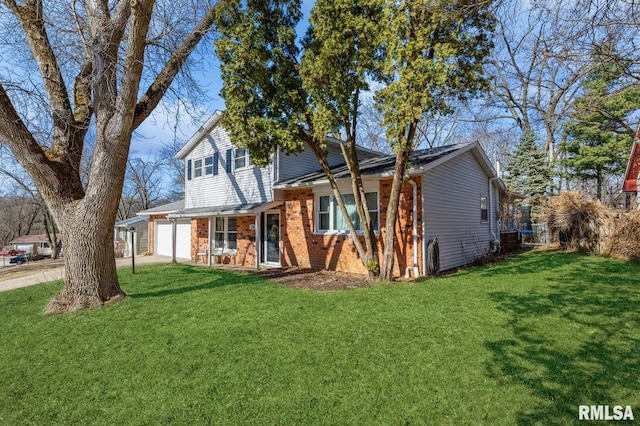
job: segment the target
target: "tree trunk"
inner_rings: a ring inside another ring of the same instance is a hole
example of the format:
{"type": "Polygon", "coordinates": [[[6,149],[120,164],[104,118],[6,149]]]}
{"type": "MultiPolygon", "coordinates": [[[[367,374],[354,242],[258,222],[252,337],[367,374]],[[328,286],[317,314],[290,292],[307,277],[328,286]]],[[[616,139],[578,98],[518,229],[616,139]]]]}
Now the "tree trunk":
{"type": "Polygon", "coordinates": [[[349,167],[352,181],[355,201],[360,204],[358,211],[363,228],[366,248],[363,245],[353,223],[350,218],[346,208],[336,181],[333,175],[329,164],[322,148],[313,138],[308,137],[306,141],[313,151],[325,174],[331,186],[335,199],[342,214],[349,230],[351,239],[368,273],[368,281],[376,281],[379,277],[379,265],[377,245],[377,240],[375,234],[371,228],[371,220],[367,210],[363,208],[364,192],[362,189],[362,181],[360,177],[357,161],[350,157],[342,145],[341,146],[343,155],[349,167]]]}
{"type": "MultiPolygon", "coordinates": [[[[405,173],[409,157],[409,152],[403,149],[399,149],[396,155],[396,160],[390,196],[386,211],[386,216],[383,254],[380,275],[380,280],[388,280],[392,279],[393,275],[395,251],[395,230],[398,213],[400,195],[404,180],[405,173]]],[[[417,214],[416,211],[411,214],[417,214]]]]}
{"type": "Polygon", "coordinates": [[[119,284],[116,272],[112,220],[109,220],[109,210],[114,208],[107,205],[114,203],[87,203],[83,200],[72,204],[63,211],[56,215],[60,224],[64,254],[65,268],[64,286],[61,292],[53,298],[45,309],[45,314],[52,314],[97,307],[107,302],[124,298],[125,294],[119,284]]]}

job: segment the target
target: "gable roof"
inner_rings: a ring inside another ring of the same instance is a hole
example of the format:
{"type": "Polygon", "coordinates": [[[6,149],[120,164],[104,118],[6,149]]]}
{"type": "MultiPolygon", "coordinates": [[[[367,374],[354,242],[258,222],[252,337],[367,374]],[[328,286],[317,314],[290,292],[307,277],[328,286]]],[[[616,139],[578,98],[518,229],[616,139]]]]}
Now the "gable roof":
{"type": "Polygon", "coordinates": [[[175,157],[179,159],[184,159],[195,146],[201,141],[203,137],[210,133],[217,125],[219,121],[222,116],[222,111],[216,110],[208,120],[197,130],[180,150],[176,153],[175,157]]]}
{"type": "MultiPolygon", "coordinates": [[[[415,174],[424,172],[465,152],[472,151],[474,155],[488,176],[495,177],[496,173],[478,142],[469,142],[413,151],[409,159],[408,174],[415,174]]],[[[389,177],[393,175],[396,157],[394,153],[361,160],[358,165],[362,176],[368,176],[389,177]]],[[[279,189],[328,183],[325,173],[321,170],[320,170],[280,182],[273,187],[279,189]]],[[[336,180],[350,178],[350,173],[345,163],[331,169],[336,180]]]]}
{"type": "Polygon", "coordinates": [[[638,176],[640,173],[640,124],[639,126],[634,141],[625,173],[622,190],[624,192],[638,192],[638,176]]]}

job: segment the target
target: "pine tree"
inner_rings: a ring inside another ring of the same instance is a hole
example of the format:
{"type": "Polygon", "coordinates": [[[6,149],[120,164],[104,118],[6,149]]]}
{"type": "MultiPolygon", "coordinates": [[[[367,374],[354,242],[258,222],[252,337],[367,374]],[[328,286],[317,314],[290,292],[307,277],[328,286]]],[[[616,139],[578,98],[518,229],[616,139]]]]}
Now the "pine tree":
{"type": "Polygon", "coordinates": [[[567,177],[585,181],[595,181],[597,199],[602,201],[604,185],[608,176],[623,173],[628,153],[633,139],[634,130],[625,119],[640,107],[640,86],[636,83],[624,85],[626,64],[610,60],[611,55],[601,55],[595,59],[600,63],[586,78],[583,84],[584,92],[574,103],[569,122],[565,126],[567,141],[559,146],[564,155],[561,164],[565,167],[567,177]]]}
{"type": "Polygon", "coordinates": [[[530,132],[525,132],[522,136],[516,149],[511,158],[506,170],[509,174],[504,178],[510,189],[525,196],[524,203],[530,205],[534,214],[538,214],[546,193],[549,180],[549,173],[543,150],[535,143],[534,135],[530,132]]]}

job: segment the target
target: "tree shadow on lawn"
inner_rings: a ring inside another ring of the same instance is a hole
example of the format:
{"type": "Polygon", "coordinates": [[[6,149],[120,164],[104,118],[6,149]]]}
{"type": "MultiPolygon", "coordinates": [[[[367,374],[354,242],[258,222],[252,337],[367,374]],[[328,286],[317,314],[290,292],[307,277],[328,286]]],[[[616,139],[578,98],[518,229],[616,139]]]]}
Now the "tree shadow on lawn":
{"type": "MultiPolygon", "coordinates": [[[[169,266],[166,270],[166,275],[158,278],[158,271],[152,269],[144,270],[137,275],[137,279],[146,281],[141,287],[142,292],[136,292],[135,289],[128,292],[129,297],[134,298],[142,298],[163,297],[183,294],[195,291],[208,290],[228,286],[232,286],[254,284],[264,284],[268,281],[261,277],[242,272],[219,270],[221,269],[207,269],[200,267],[185,265],[178,265],[176,266],[169,266]],[[147,274],[149,277],[139,276],[147,274]],[[153,281],[148,282],[149,278],[153,281]],[[175,275],[175,279],[171,278],[175,275]]],[[[132,280],[136,278],[128,278],[132,280]]]]}
{"type": "Polygon", "coordinates": [[[534,274],[544,270],[545,271],[553,270],[564,267],[585,257],[578,253],[569,253],[558,250],[546,249],[548,250],[533,250],[529,251],[525,254],[519,254],[510,259],[505,260],[488,266],[482,273],[485,276],[499,276],[503,275],[514,276],[521,274],[534,274]]]}
{"type": "Polygon", "coordinates": [[[491,359],[486,368],[488,376],[510,385],[526,386],[536,399],[530,406],[521,408],[517,414],[518,424],[562,424],[578,422],[578,405],[632,405],[636,419],[640,414],[640,334],[640,285],[632,274],[620,274],[619,269],[605,263],[596,263],[573,269],[572,273],[558,274],[539,287],[533,288],[526,294],[495,292],[490,295],[499,310],[509,315],[508,325],[516,338],[484,343],[491,354],[491,359]]]}

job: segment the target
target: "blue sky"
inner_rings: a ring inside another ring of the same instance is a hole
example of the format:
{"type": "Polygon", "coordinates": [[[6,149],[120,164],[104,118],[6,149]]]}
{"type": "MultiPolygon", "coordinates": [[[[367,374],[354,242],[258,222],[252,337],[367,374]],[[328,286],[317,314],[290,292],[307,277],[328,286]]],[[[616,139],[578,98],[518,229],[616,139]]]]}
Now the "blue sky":
{"type": "MultiPolygon", "coordinates": [[[[199,80],[206,94],[207,102],[195,105],[188,99],[182,99],[180,104],[164,101],[144,123],[137,130],[131,143],[130,157],[152,157],[163,144],[174,139],[186,142],[209,117],[216,110],[224,110],[224,101],[220,95],[221,87],[220,72],[216,59],[211,69],[201,70],[199,80]],[[194,119],[185,112],[188,107],[199,112],[198,116],[194,119]],[[175,116],[177,111],[181,120],[176,124],[175,116]]],[[[298,35],[302,36],[306,30],[308,17],[316,0],[302,0],[302,9],[304,16],[298,27],[298,35]]],[[[213,57],[213,46],[204,46],[210,50],[213,57]]]]}

